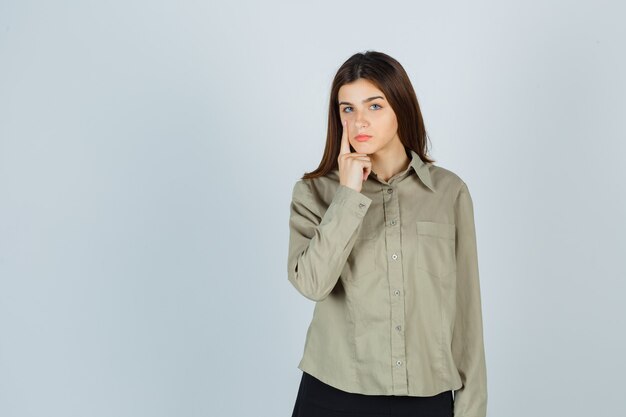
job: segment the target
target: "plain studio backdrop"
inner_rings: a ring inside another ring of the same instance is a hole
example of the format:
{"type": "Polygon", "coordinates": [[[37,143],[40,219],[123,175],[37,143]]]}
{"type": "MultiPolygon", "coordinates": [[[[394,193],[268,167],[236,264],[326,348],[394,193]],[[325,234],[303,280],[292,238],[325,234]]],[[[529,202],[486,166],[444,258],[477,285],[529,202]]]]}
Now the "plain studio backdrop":
{"type": "Polygon", "coordinates": [[[379,50],[399,60],[409,74],[419,98],[436,163],[458,174],[468,185],[474,201],[482,295],[489,394],[489,416],[607,416],[621,413],[626,344],[626,196],[626,76],[626,7],[620,1],[336,2],[237,2],[168,1],[60,2],[1,0],[0,5],[0,415],[4,417],[287,416],[291,414],[301,374],[297,368],[314,305],[287,282],[288,209],[294,181],[319,163],[325,141],[329,89],[336,70],[352,53],[379,50]]]}

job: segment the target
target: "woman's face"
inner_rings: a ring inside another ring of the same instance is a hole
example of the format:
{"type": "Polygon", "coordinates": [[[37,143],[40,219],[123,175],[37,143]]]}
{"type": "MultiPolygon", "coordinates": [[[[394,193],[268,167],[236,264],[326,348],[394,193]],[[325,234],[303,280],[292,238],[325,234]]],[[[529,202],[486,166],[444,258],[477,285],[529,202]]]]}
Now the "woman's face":
{"type": "Polygon", "coordinates": [[[365,79],[359,79],[351,83],[341,86],[338,92],[338,98],[339,112],[341,120],[346,120],[350,143],[357,153],[372,154],[385,147],[393,141],[399,139],[397,132],[398,126],[396,116],[384,94],[369,81],[365,79]],[[371,135],[369,139],[362,141],[357,140],[357,135],[371,135]]]}

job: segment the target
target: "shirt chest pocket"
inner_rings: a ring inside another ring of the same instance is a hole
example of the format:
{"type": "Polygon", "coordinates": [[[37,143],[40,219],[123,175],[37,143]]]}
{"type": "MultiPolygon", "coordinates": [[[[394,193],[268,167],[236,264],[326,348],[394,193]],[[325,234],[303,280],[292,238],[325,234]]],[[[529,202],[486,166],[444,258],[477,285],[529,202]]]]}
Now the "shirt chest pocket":
{"type": "Polygon", "coordinates": [[[416,242],[417,264],[419,268],[424,270],[436,277],[444,277],[456,270],[455,245],[455,225],[451,224],[425,221],[416,221],[416,242]]]}

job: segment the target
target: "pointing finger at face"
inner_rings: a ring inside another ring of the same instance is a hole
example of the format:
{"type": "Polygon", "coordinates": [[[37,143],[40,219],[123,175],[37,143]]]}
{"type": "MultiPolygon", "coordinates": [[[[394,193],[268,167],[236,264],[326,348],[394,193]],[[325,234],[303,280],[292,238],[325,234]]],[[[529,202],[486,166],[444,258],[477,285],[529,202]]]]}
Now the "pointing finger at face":
{"type": "Polygon", "coordinates": [[[342,125],[343,125],[341,142],[340,149],[340,154],[345,154],[350,153],[350,146],[348,138],[348,128],[347,123],[346,121],[342,121],[342,125]]]}

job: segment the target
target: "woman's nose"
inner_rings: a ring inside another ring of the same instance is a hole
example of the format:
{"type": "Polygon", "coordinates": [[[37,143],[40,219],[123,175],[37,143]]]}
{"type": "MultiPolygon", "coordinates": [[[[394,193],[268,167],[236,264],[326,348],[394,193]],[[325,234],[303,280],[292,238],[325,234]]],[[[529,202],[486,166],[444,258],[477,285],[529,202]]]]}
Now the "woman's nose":
{"type": "Polygon", "coordinates": [[[362,128],[366,126],[367,126],[367,121],[361,116],[357,116],[355,120],[355,126],[358,128],[362,128]]]}

